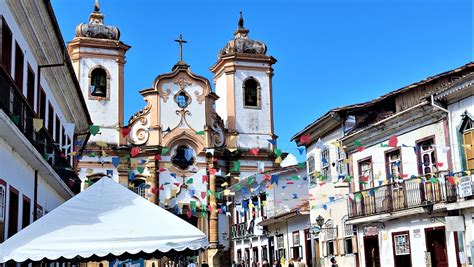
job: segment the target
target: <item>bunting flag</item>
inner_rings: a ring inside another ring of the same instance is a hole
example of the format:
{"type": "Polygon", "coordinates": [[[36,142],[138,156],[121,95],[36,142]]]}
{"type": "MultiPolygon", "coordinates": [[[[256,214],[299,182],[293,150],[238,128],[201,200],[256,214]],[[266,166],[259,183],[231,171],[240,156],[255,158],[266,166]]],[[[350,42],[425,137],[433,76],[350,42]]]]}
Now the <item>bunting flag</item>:
{"type": "Polygon", "coordinates": [[[89,128],[89,132],[94,136],[98,134],[100,130],[100,127],[96,125],[90,125],[89,128]]]}
{"type": "Polygon", "coordinates": [[[205,192],[201,192],[201,194],[200,195],[202,199],[205,199],[207,195],[207,193],[205,192]]]}
{"type": "Polygon", "coordinates": [[[193,184],[193,178],[189,178],[186,182],[186,184],[193,184]]]}
{"type": "Polygon", "coordinates": [[[304,149],[304,147],[300,147],[302,148],[297,148],[298,151],[300,155],[303,155],[304,149]]]}
{"type": "Polygon", "coordinates": [[[131,131],[131,128],[125,127],[124,126],[121,130],[121,133],[123,137],[127,137],[131,131]]]}
{"type": "Polygon", "coordinates": [[[306,135],[302,135],[300,138],[300,142],[303,144],[308,145],[310,142],[310,135],[308,134],[304,134],[306,135]]]}
{"type": "Polygon", "coordinates": [[[322,140],[320,139],[322,138],[319,138],[316,143],[315,147],[318,149],[322,149],[324,148],[324,144],[322,140]]]}
{"type": "Polygon", "coordinates": [[[141,175],[143,173],[145,168],[142,166],[138,166],[137,169],[137,170],[141,175]]]}
{"type": "Polygon", "coordinates": [[[191,160],[193,156],[193,151],[194,153],[193,149],[189,148],[184,150],[185,154],[184,152],[185,156],[184,154],[186,160],[190,161],[191,160]]]}
{"type": "Polygon", "coordinates": [[[233,161],[233,167],[232,171],[237,172],[241,171],[240,170],[240,162],[238,161],[233,161]]]}
{"type": "Polygon", "coordinates": [[[128,175],[128,179],[131,181],[135,180],[135,173],[133,171],[129,171],[128,175]]]}
{"type": "Polygon", "coordinates": [[[134,157],[138,155],[141,151],[140,147],[133,147],[130,152],[131,157],[134,157]]]}
{"type": "Polygon", "coordinates": [[[283,152],[279,149],[274,149],[274,152],[277,157],[281,157],[282,153],[283,152]]]}
{"type": "Polygon", "coordinates": [[[211,175],[215,175],[217,173],[217,169],[213,168],[211,168],[210,170],[209,168],[209,172],[211,175]]]}
{"type": "Polygon", "coordinates": [[[154,157],[154,158],[156,161],[160,161],[161,159],[161,155],[160,154],[156,154],[154,157]]]}
{"type": "Polygon", "coordinates": [[[259,148],[252,148],[252,150],[251,148],[249,152],[253,155],[256,156],[259,154],[259,148]]]}
{"type": "Polygon", "coordinates": [[[194,134],[200,135],[204,135],[205,133],[205,131],[203,130],[201,131],[194,132],[196,133],[194,134]]]}
{"type": "Polygon", "coordinates": [[[167,154],[169,150],[167,147],[163,147],[161,153],[162,156],[167,155],[167,154]]]}
{"type": "Polygon", "coordinates": [[[208,175],[202,175],[202,183],[209,183],[209,179],[208,175]]]}
{"type": "Polygon", "coordinates": [[[107,171],[107,176],[108,176],[112,177],[113,175],[113,170],[107,170],[106,173],[107,171]]]}
{"type": "Polygon", "coordinates": [[[277,164],[280,164],[282,162],[282,158],[281,157],[277,157],[275,160],[276,165],[277,164]]]}
{"type": "Polygon", "coordinates": [[[33,118],[33,124],[34,130],[35,132],[39,132],[43,127],[44,120],[42,119],[33,118]]]}
{"type": "Polygon", "coordinates": [[[267,139],[268,142],[273,145],[276,145],[276,141],[272,139],[267,139]]]}
{"type": "Polygon", "coordinates": [[[271,175],[271,184],[275,184],[278,185],[279,176],[277,175],[271,175]]]}
{"type": "Polygon", "coordinates": [[[398,139],[396,135],[394,135],[390,137],[388,141],[388,146],[391,147],[397,147],[398,143],[398,139]]]}
{"type": "Polygon", "coordinates": [[[224,192],[224,196],[229,196],[231,193],[232,192],[228,189],[225,189],[224,192]]]}

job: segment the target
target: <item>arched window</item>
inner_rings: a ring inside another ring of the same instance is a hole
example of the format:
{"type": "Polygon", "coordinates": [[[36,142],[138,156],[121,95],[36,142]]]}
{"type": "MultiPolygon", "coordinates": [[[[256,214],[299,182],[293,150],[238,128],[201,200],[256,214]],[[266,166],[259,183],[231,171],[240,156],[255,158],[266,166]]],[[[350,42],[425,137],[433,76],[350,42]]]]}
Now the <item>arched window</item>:
{"type": "Polygon", "coordinates": [[[90,83],[90,90],[91,96],[102,97],[107,97],[107,75],[106,71],[102,68],[96,68],[91,72],[90,83]]]}
{"type": "Polygon", "coordinates": [[[463,164],[466,170],[474,169],[474,146],[473,148],[474,142],[474,120],[470,116],[466,110],[462,115],[462,120],[461,124],[459,128],[461,134],[460,139],[464,151],[463,155],[465,160],[463,164]]]}
{"type": "Polygon", "coordinates": [[[188,168],[188,167],[194,164],[194,158],[193,156],[194,152],[192,148],[190,148],[186,145],[179,145],[176,150],[175,154],[172,158],[172,163],[179,168],[183,170],[189,169],[188,168]]]}
{"type": "Polygon", "coordinates": [[[307,158],[308,174],[312,174],[315,170],[315,162],[314,157],[315,156],[311,155],[307,158]]]}
{"type": "Polygon", "coordinates": [[[258,81],[253,78],[248,78],[250,79],[245,80],[243,85],[244,93],[244,106],[247,107],[259,107],[260,105],[260,95],[259,97],[260,91],[260,87],[258,81]]]}

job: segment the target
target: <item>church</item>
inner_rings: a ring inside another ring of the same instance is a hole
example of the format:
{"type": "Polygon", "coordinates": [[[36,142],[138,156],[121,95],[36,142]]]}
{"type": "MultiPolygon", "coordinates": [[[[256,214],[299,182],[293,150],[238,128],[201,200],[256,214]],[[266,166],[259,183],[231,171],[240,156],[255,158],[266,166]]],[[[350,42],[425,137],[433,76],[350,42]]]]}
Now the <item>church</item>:
{"type": "MultiPolygon", "coordinates": [[[[277,60],[266,54],[267,50],[265,43],[250,38],[241,13],[233,38],[224,45],[210,70],[213,74],[212,83],[204,77],[192,72],[189,64],[182,59],[182,46],[186,41],[181,37],[175,41],[179,43],[181,56],[176,64],[170,64],[171,69],[169,73],[158,74],[149,87],[139,91],[143,98],[143,107],[131,116],[128,121],[124,121],[124,105],[128,105],[124,98],[124,87],[126,56],[130,46],[121,41],[118,27],[105,24],[97,0],[88,22],[79,24],[76,29],[75,38],[68,44],[68,51],[93,123],[90,129],[92,134],[78,162],[79,175],[85,187],[104,177],[111,178],[150,201],[166,209],[201,229],[209,237],[210,248],[199,255],[199,262],[207,261],[210,266],[230,266],[231,257],[230,236],[232,207],[228,206],[232,196],[228,187],[247,176],[276,168],[281,160],[281,153],[275,153],[277,137],[274,132],[272,89],[273,65],[277,60]]],[[[143,220],[147,218],[125,218],[129,220],[143,220]]]]}

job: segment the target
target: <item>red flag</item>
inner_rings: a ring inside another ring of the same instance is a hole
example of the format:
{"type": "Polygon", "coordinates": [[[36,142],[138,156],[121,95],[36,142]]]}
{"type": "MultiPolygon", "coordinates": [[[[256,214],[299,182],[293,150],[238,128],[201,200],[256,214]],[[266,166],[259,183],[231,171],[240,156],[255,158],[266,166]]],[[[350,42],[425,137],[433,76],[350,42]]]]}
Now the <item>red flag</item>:
{"type": "Polygon", "coordinates": [[[159,189],[160,190],[164,190],[164,185],[162,184],[159,189]]]}
{"type": "Polygon", "coordinates": [[[397,147],[398,141],[398,139],[396,135],[394,135],[390,137],[388,142],[388,146],[391,147],[397,147]]]}
{"type": "Polygon", "coordinates": [[[217,169],[213,168],[212,167],[209,171],[211,175],[215,175],[217,171],[217,169]]]}
{"type": "Polygon", "coordinates": [[[455,185],[455,181],[453,177],[449,176],[448,175],[448,180],[451,185],[455,185]]]}
{"type": "Polygon", "coordinates": [[[201,192],[201,198],[204,199],[205,199],[206,195],[207,195],[206,192],[201,192]]]}
{"type": "Polygon", "coordinates": [[[208,183],[209,181],[209,179],[207,175],[203,175],[202,178],[202,183],[208,183]]]}
{"type": "Polygon", "coordinates": [[[271,175],[267,174],[266,173],[263,177],[264,180],[271,180],[271,175]]]}
{"type": "Polygon", "coordinates": [[[167,170],[166,169],[162,167],[160,167],[159,170],[159,172],[163,172],[167,170]]]}
{"type": "Polygon", "coordinates": [[[259,153],[259,148],[251,148],[249,152],[255,156],[257,156],[259,153]]]}
{"type": "Polygon", "coordinates": [[[132,157],[134,157],[138,155],[141,151],[140,147],[134,147],[132,148],[130,153],[132,157]]]}
{"type": "Polygon", "coordinates": [[[158,161],[161,160],[161,155],[160,154],[156,154],[154,158],[154,159],[158,161]]]}
{"type": "Polygon", "coordinates": [[[180,183],[178,182],[174,183],[173,183],[176,187],[180,187],[180,183]]]}
{"type": "Polygon", "coordinates": [[[152,188],[151,191],[153,194],[157,194],[158,190],[156,187],[154,188],[152,188]]]}
{"type": "Polygon", "coordinates": [[[441,162],[437,162],[436,165],[438,167],[442,167],[444,164],[441,162]]]}
{"type": "Polygon", "coordinates": [[[304,134],[306,135],[302,135],[300,138],[300,142],[304,144],[309,144],[310,140],[310,135],[308,134],[304,134]]]}
{"type": "Polygon", "coordinates": [[[360,152],[364,150],[366,148],[362,146],[358,147],[357,146],[357,151],[360,152]]]}
{"type": "Polygon", "coordinates": [[[131,130],[130,128],[126,127],[125,127],[121,129],[122,135],[124,137],[128,136],[131,130]]]}

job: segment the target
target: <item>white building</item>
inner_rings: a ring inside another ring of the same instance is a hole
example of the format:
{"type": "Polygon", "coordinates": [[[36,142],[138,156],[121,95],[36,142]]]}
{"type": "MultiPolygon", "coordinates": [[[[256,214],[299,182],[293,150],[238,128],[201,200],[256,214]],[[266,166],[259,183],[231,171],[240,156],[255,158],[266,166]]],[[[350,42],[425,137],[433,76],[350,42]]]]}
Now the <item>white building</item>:
{"type": "Polygon", "coordinates": [[[66,52],[62,37],[49,1],[30,1],[0,0],[0,167],[0,241],[8,238],[44,214],[52,210],[71,197],[80,190],[80,181],[74,171],[73,150],[82,149],[75,144],[83,144],[89,136],[88,127],[91,123],[90,117],[82,96],[78,82],[66,52]]]}
{"type": "MultiPolygon", "coordinates": [[[[460,77],[470,76],[474,70],[474,65],[470,63],[461,67],[429,78],[389,93],[374,100],[358,105],[358,108],[350,113],[356,117],[356,124],[353,130],[340,139],[349,156],[352,176],[351,192],[347,201],[349,211],[347,223],[357,225],[360,266],[426,266],[459,266],[467,263],[466,243],[471,242],[472,236],[463,236],[464,232],[468,233],[470,226],[464,227],[462,222],[472,224],[472,200],[465,201],[456,188],[464,173],[457,173],[452,160],[452,135],[450,135],[449,118],[452,114],[437,102],[433,101],[430,96],[446,86],[454,86],[460,77]]],[[[472,177],[468,177],[468,186],[472,187],[472,177]]]]}
{"type": "Polygon", "coordinates": [[[439,102],[449,111],[448,116],[448,120],[451,149],[450,151],[452,162],[452,172],[459,174],[458,178],[460,182],[456,185],[452,185],[454,194],[448,195],[450,203],[447,204],[447,210],[459,211],[458,215],[464,226],[454,233],[458,241],[458,262],[466,266],[472,266],[473,262],[474,238],[474,200],[472,196],[474,190],[473,186],[474,174],[473,176],[474,163],[474,74],[473,72],[460,76],[453,82],[442,88],[434,95],[433,100],[439,102]]]}
{"type": "Polygon", "coordinates": [[[313,232],[313,259],[312,266],[330,266],[330,260],[334,257],[340,266],[356,266],[358,258],[356,240],[353,225],[345,224],[348,218],[347,205],[345,199],[349,191],[349,166],[346,153],[338,141],[355,125],[354,116],[348,115],[354,107],[349,106],[332,109],[296,134],[292,138],[297,144],[306,146],[306,163],[309,180],[309,194],[310,218],[313,232]]]}
{"type": "Polygon", "coordinates": [[[305,170],[297,165],[293,165],[253,175],[246,178],[229,188],[234,194],[232,209],[232,221],[231,231],[233,258],[237,262],[241,260],[248,266],[253,266],[266,260],[270,262],[277,259],[292,257],[302,257],[305,262],[308,256],[304,239],[305,233],[309,231],[309,217],[307,201],[307,180],[305,170]],[[288,242],[294,232],[295,238],[300,237],[301,242],[288,242]]]}

